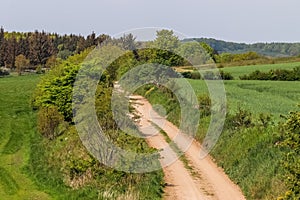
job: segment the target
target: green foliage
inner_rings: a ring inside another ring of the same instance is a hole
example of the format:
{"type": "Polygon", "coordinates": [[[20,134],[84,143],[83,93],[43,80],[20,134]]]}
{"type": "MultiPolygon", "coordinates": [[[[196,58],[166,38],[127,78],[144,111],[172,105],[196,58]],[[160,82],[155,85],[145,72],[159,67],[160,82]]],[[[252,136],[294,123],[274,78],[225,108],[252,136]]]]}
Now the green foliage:
{"type": "Polygon", "coordinates": [[[21,74],[27,66],[28,67],[29,67],[30,61],[30,60],[25,57],[25,56],[21,54],[17,56],[15,61],[15,65],[17,69],[18,75],[22,75],[21,74]]]}
{"type": "Polygon", "coordinates": [[[252,121],[252,113],[249,111],[245,110],[240,107],[238,107],[238,111],[235,114],[229,115],[226,117],[226,124],[225,122],[226,127],[236,129],[243,127],[249,128],[250,127],[254,126],[253,122],[252,121]]]}
{"type": "MultiPolygon", "coordinates": [[[[102,198],[105,199],[115,199],[124,195],[130,190],[132,196],[137,196],[141,199],[159,199],[161,196],[163,183],[161,171],[141,174],[133,174],[116,171],[105,166],[91,156],[82,144],[74,126],[70,125],[62,135],[55,135],[50,142],[39,143],[43,149],[48,149],[40,155],[47,162],[46,170],[40,169],[38,180],[40,182],[44,179],[46,175],[45,171],[51,169],[50,171],[54,176],[53,180],[46,181],[46,187],[50,187],[57,183],[60,187],[55,186],[54,195],[63,198],[78,198],[84,194],[85,198],[90,199],[102,198]],[[67,186],[72,187],[76,191],[68,191],[67,186]],[[56,192],[66,193],[63,195],[57,195],[56,192]],[[93,191],[89,195],[87,190],[93,191]],[[59,179],[58,176],[65,177],[59,179]]],[[[63,114],[65,120],[72,123],[72,109],[71,105],[72,97],[73,85],[81,63],[90,51],[86,51],[80,54],[72,56],[58,66],[53,68],[50,72],[43,77],[42,81],[39,85],[34,97],[33,104],[41,112],[53,106],[58,108],[54,112],[54,116],[63,114]]],[[[113,118],[111,107],[112,86],[117,76],[121,73],[118,69],[126,65],[123,58],[119,58],[111,64],[103,74],[97,87],[95,103],[95,107],[98,120],[107,138],[116,145],[123,149],[135,152],[155,152],[146,143],[143,139],[137,138],[118,129],[113,118]]],[[[103,55],[100,51],[102,59],[108,59],[117,52],[121,51],[120,48],[108,45],[102,48],[107,48],[107,54],[103,55]]],[[[139,161],[134,157],[128,166],[122,166],[129,170],[134,169],[134,164],[139,161]]],[[[32,156],[38,158],[32,162],[40,165],[41,161],[38,156],[32,156]]],[[[92,62],[101,62],[96,55],[92,62]]],[[[155,163],[159,164],[157,154],[155,158],[155,163]]],[[[133,56],[130,53],[126,56],[133,56]]],[[[45,116],[41,119],[48,119],[45,116]]],[[[89,74],[93,75],[93,71],[89,74]]],[[[127,116],[123,116],[124,120],[127,116]]],[[[126,123],[130,121],[129,118],[126,123]]]]}
{"type": "Polygon", "coordinates": [[[256,126],[247,128],[245,127],[241,127],[237,129],[228,129],[224,130],[220,137],[216,146],[211,153],[220,167],[221,166],[233,181],[237,183],[241,188],[247,199],[253,200],[260,199],[276,199],[286,190],[286,186],[282,178],[284,174],[284,169],[281,164],[281,162],[284,156],[284,151],[277,146],[279,139],[276,133],[277,129],[278,128],[270,126],[266,127],[256,126]]]}
{"type": "Polygon", "coordinates": [[[221,75],[222,80],[233,80],[234,78],[229,72],[225,72],[221,70],[220,73],[220,77],[221,75]]]}
{"type": "Polygon", "coordinates": [[[63,124],[63,120],[65,118],[58,112],[58,108],[55,106],[48,106],[50,107],[46,107],[40,108],[40,109],[38,113],[38,131],[45,137],[51,140],[58,136],[60,133],[61,135],[61,131],[57,130],[59,129],[59,125],[63,124]]]}
{"type": "Polygon", "coordinates": [[[201,74],[199,72],[195,71],[183,71],[185,72],[181,72],[181,74],[184,78],[191,79],[201,79],[201,74]]]}
{"type": "Polygon", "coordinates": [[[57,107],[59,112],[63,114],[65,120],[71,123],[73,114],[72,111],[72,101],[73,83],[75,82],[76,76],[80,66],[80,62],[81,64],[90,51],[87,50],[82,53],[71,57],[67,60],[61,64],[54,68],[47,74],[43,78],[41,82],[36,89],[32,104],[36,108],[48,107],[49,105],[53,105],[57,107]]]}
{"type": "Polygon", "coordinates": [[[263,80],[282,81],[299,81],[300,79],[300,67],[297,67],[290,70],[279,69],[275,70],[271,70],[268,72],[262,72],[258,70],[255,71],[248,75],[240,76],[240,79],[243,80],[263,80]]]}
{"type": "MultiPolygon", "coordinates": [[[[285,107],[288,101],[291,107],[295,104],[290,99],[297,101],[299,97],[294,96],[295,92],[288,91],[291,95],[287,96],[287,90],[294,90],[296,86],[292,82],[290,86],[276,82],[265,84],[258,82],[253,82],[243,85],[241,81],[227,81],[225,84],[228,94],[228,98],[230,111],[227,115],[225,127],[212,154],[218,164],[222,167],[232,180],[238,184],[248,199],[275,199],[287,190],[287,186],[281,177],[285,175],[285,170],[281,163],[284,158],[285,150],[277,146],[282,138],[278,133],[278,128],[269,114],[260,112],[264,112],[277,113],[273,111],[278,109],[278,105],[274,104],[274,96],[281,99],[280,94],[285,100],[285,107]],[[240,105],[236,99],[243,99],[245,104],[237,109],[233,109],[232,101],[236,101],[236,105],[240,105]],[[248,104],[252,103],[250,108],[251,112],[245,108],[246,102],[248,104]],[[267,103],[273,107],[270,110],[266,109],[267,103]],[[269,95],[271,99],[264,99],[269,95]],[[262,103],[261,108],[258,102],[262,103]],[[268,86],[272,86],[270,90],[268,86]],[[245,91],[241,90],[243,87],[245,91]]],[[[181,110],[177,102],[170,101],[170,95],[157,88],[152,90],[150,86],[138,92],[142,94],[147,94],[146,97],[152,104],[159,104],[163,106],[167,109],[168,119],[175,124],[179,125],[180,114],[181,110]],[[168,107],[172,107],[177,109],[168,109],[168,107]]],[[[208,105],[208,100],[207,92],[205,88],[205,82],[197,80],[189,80],[198,95],[201,102],[206,102],[205,105],[208,105]]],[[[196,138],[201,142],[205,136],[209,123],[209,117],[202,116],[198,131],[196,138]]],[[[279,118],[279,114],[291,108],[287,107],[281,111],[277,112],[279,118]]],[[[210,111],[208,107],[204,106],[205,111],[210,111]]],[[[187,88],[180,88],[181,92],[187,88]]]]}
{"type": "Polygon", "coordinates": [[[156,39],[151,43],[151,46],[152,48],[163,49],[170,51],[174,51],[177,47],[178,48],[180,42],[178,37],[173,34],[175,33],[171,30],[167,30],[163,29],[164,30],[157,31],[156,35],[156,39]]]}
{"type": "Polygon", "coordinates": [[[149,61],[151,63],[157,63],[168,66],[178,66],[182,65],[184,61],[182,57],[181,57],[175,53],[176,50],[179,46],[180,42],[177,36],[175,36],[172,30],[160,30],[162,31],[157,31],[157,36],[155,40],[149,44],[150,49],[146,50],[145,53],[145,57],[147,57],[146,61],[149,61]]]}
{"type": "Polygon", "coordinates": [[[288,152],[285,156],[283,166],[284,164],[285,169],[287,170],[286,181],[288,185],[288,190],[285,194],[284,199],[299,199],[300,197],[300,111],[294,111],[296,112],[291,112],[287,118],[286,122],[283,124],[284,136],[283,134],[284,140],[282,146],[288,148],[288,152]]]}
{"type": "MultiPolygon", "coordinates": [[[[228,42],[220,40],[203,38],[195,38],[190,40],[194,40],[200,42],[204,42],[208,44],[213,48],[220,53],[231,53],[235,54],[252,51],[263,55],[270,56],[282,57],[287,56],[298,56],[300,53],[299,48],[300,50],[300,43],[260,43],[250,44],[240,43],[228,42]]],[[[189,39],[185,40],[189,41],[189,39]]]]}
{"type": "Polygon", "coordinates": [[[199,97],[198,95],[199,107],[201,117],[205,117],[210,115],[211,113],[211,100],[209,96],[207,95],[200,95],[199,97]]]}
{"type": "Polygon", "coordinates": [[[250,65],[246,66],[227,67],[223,68],[222,71],[231,73],[234,78],[237,79],[241,76],[249,74],[257,70],[261,71],[262,72],[267,72],[271,70],[283,69],[287,70],[291,70],[296,67],[300,65],[300,63],[298,62],[289,62],[289,63],[271,64],[250,65]]]}

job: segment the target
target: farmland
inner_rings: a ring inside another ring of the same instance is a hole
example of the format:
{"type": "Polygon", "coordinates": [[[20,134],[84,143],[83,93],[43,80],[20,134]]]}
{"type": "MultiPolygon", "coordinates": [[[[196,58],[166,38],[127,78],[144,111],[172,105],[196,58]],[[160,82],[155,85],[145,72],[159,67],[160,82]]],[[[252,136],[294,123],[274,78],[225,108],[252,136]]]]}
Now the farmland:
{"type": "MultiPolygon", "coordinates": [[[[300,90],[299,92],[300,82],[276,81],[248,81],[232,80],[230,81],[224,81],[229,111],[232,112],[236,111],[239,106],[245,109],[250,110],[254,113],[258,114],[261,113],[267,113],[272,114],[274,118],[279,119],[281,114],[286,114],[290,111],[295,109],[295,108],[299,102],[300,96],[300,90]]],[[[207,93],[206,83],[202,80],[188,80],[197,95],[207,93]]]]}
{"type": "Polygon", "coordinates": [[[29,102],[32,92],[39,80],[39,76],[25,76],[23,77],[13,77],[0,79],[0,128],[1,126],[0,135],[0,195],[1,199],[49,199],[49,195],[42,191],[40,191],[33,181],[29,179],[25,171],[30,156],[31,142],[30,138],[36,135],[35,127],[36,125],[35,114],[30,107],[29,102]]]}
{"type": "Polygon", "coordinates": [[[282,69],[286,69],[289,70],[294,68],[300,66],[300,62],[291,62],[287,63],[274,64],[258,65],[251,65],[243,66],[227,67],[221,70],[231,73],[234,78],[238,80],[239,76],[245,75],[255,71],[258,70],[264,72],[266,72],[270,70],[282,69]]]}

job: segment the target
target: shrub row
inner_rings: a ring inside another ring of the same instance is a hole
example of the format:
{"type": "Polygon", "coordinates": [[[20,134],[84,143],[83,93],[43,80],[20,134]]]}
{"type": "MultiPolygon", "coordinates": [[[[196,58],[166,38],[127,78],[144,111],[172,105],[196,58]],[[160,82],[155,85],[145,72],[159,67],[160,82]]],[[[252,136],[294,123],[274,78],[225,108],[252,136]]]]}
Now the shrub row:
{"type": "Polygon", "coordinates": [[[197,79],[214,80],[232,80],[235,78],[228,72],[220,71],[219,74],[215,72],[215,73],[211,71],[207,71],[202,74],[202,75],[197,71],[184,71],[186,72],[181,72],[181,74],[184,78],[193,79],[197,79]]]}
{"type": "Polygon", "coordinates": [[[240,76],[240,79],[243,80],[263,80],[282,81],[299,81],[300,79],[300,66],[291,70],[279,69],[275,70],[271,70],[268,72],[262,72],[258,70],[255,71],[247,75],[240,76]]]}

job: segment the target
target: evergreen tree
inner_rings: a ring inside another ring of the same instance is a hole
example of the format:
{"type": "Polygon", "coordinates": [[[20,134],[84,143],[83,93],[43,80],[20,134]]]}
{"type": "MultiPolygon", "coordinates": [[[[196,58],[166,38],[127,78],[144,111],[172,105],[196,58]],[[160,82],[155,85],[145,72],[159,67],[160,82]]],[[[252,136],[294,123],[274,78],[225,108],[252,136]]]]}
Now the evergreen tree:
{"type": "Polygon", "coordinates": [[[0,29],[0,66],[4,66],[5,62],[4,64],[4,58],[5,54],[4,50],[5,52],[4,43],[4,29],[2,26],[0,29]]]}

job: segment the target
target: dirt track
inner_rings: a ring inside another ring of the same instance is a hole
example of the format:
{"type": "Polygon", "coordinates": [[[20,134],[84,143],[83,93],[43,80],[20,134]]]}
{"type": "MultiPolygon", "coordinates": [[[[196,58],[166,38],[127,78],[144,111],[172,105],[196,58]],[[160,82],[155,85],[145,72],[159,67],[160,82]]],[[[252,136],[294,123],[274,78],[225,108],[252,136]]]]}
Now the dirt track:
{"type": "Polygon", "coordinates": [[[165,189],[165,194],[164,199],[169,200],[184,200],[205,199],[209,200],[213,199],[228,200],[240,200],[245,198],[237,185],[234,184],[226,175],[212,160],[210,156],[200,159],[200,151],[201,147],[199,143],[187,137],[179,132],[178,128],[164,118],[158,115],[152,108],[151,104],[144,98],[140,96],[130,96],[134,103],[133,104],[139,116],[140,116],[139,125],[140,130],[145,136],[149,145],[158,149],[163,149],[161,152],[161,160],[160,160],[165,176],[165,181],[167,185],[165,189]],[[176,159],[176,153],[170,148],[169,148],[165,138],[153,124],[163,130],[172,141],[176,137],[180,138],[179,142],[176,143],[179,148],[181,148],[190,142],[191,144],[189,148],[185,153],[189,166],[191,166],[193,173],[187,169],[184,163],[180,159],[176,159]]]}

